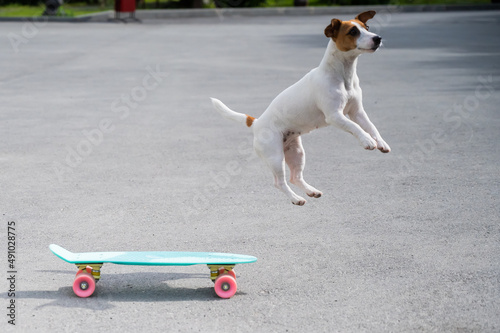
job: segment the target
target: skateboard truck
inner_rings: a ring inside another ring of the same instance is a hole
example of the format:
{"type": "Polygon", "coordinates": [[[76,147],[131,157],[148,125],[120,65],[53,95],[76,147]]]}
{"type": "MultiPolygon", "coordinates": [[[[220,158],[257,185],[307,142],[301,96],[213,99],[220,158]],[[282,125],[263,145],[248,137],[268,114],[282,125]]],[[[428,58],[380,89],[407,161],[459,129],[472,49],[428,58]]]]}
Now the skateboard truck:
{"type": "Polygon", "coordinates": [[[233,270],[233,269],[235,265],[223,265],[225,266],[217,265],[207,265],[210,270],[210,276],[211,280],[215,283],[216,279],[221,275],[224,274],[228,274],[236,278],[235,274],[233,270]]]}
{"type": "Polygon", "coordinates": [[[82,273],[85,272],[92,275],[95,280],[96,284],[100,279],[100,270],[103,265],[102,263],[97,264],[93,263],[94,264],[76,264],[76,265],[78,269],[77,276],[82,273]]]}

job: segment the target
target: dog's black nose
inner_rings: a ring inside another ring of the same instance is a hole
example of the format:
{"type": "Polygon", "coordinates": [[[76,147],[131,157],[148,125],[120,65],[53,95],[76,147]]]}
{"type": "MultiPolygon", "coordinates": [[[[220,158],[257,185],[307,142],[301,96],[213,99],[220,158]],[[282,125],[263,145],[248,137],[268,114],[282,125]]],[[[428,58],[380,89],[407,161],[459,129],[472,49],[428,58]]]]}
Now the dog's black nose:
{"type": "Polygon", "coordinates": [[[379,36],[375,36],[374,38],[373,36],[373,40],[376,47],[377,45],[377,47],[381,44],[382,38],[379,36]]]}

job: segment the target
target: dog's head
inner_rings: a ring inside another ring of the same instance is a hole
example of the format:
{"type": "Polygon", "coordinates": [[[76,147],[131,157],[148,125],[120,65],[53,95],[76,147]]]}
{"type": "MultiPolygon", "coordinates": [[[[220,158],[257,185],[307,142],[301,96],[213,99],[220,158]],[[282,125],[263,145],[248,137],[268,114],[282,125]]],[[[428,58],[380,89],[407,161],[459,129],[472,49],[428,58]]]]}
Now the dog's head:
{"type": "Polygon", "coordinates": [[[381,44],[382,38],[374,33],[368,31],[367,21],[375,16],[376,12],[374,11],[369,11],[358,14],[353,20],[346,21],[342,21],[338,19],[332,19],[331,24],[325,28],[325,35],[333,40],[339,50],[346,52],[353,50],[357,50],[361,52],[375,52],[381,44]]]}

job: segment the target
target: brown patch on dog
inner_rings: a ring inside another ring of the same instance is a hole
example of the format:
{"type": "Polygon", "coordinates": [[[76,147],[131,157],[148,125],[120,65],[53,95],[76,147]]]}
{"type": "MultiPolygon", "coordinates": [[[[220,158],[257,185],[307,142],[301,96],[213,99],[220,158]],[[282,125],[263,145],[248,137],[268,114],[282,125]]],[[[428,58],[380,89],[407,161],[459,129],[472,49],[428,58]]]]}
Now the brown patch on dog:
{"type": "Polygon", "coordinates": [[[368,30],[368,26],[364,23],[358,20],[354,19],[349,21],[350,22],[355,22],[367,30],[368,30]]]}
{"type": "Polygon", "coordinates": [[[245,116],[247,116],[246,123],[247,126],[250,127],[252,126],[253,122],[255,119],[255,118],[248,115],[245,116]]]}
{"type": "Polygon", "coordinates": [[[335,41],[336,37],[337,38],[340,27],[342,23],[342,21],[338,19],[332,19],[331,22],[331,24],[325,28],[324,32],[326,36],[326,37],[331,38],[335,41]]]}
{"type": "Polygon", "coordinates": [[[332,38],[336,45],[339,50],[346,52],[355,49],[357,46],[357,40],[360,34],[360,33],[357,27],[349,21],[341,22],[340,27],[338,24],[337,19],[332,20],[332,25],[334,28],[338,25],[338,30],[335,30],[332,38]]]}
{"type": "Polygon", "coordinates": [[[375,11],[367,11],[362,13],[361,13],[356,16],[355,19],[356,20],[362,23],[362,27],[363,25],[366,29],[366,22],[374,17],[376,13],[375,11]]]}

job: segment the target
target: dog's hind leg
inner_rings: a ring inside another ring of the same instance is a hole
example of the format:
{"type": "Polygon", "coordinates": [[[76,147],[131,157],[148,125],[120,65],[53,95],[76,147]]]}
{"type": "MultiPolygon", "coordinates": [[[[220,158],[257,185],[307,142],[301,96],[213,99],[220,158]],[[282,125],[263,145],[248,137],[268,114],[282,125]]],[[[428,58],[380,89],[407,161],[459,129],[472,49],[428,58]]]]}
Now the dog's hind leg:
{"type": "Polygon", "coordinates": [[[303,178],[303,171],[305,164],[305,152],[301,140],[300,136],[296,136],[298,137],[288,139],[285,143],[284,148],[285,159],[290,169],[291,174],[290,177],[290,182],[305,191],[308,196],[316,198],[320,198],[323,193],[305,182],[303,178]]]}
{"type": "Polygon", "coordinates": [[[265,137],[261,138],[257,135],[255,136],[254,143],[254,147],[257,153],[271,170],[274,176],[274,186],[283,192],[289,197],[293,204],[303,206],[306,202],[306,200],[294,193],[286,182],[285,171],[285,158],[283,148],[283,139],[281,133],[266,133],[265,137]]]}

